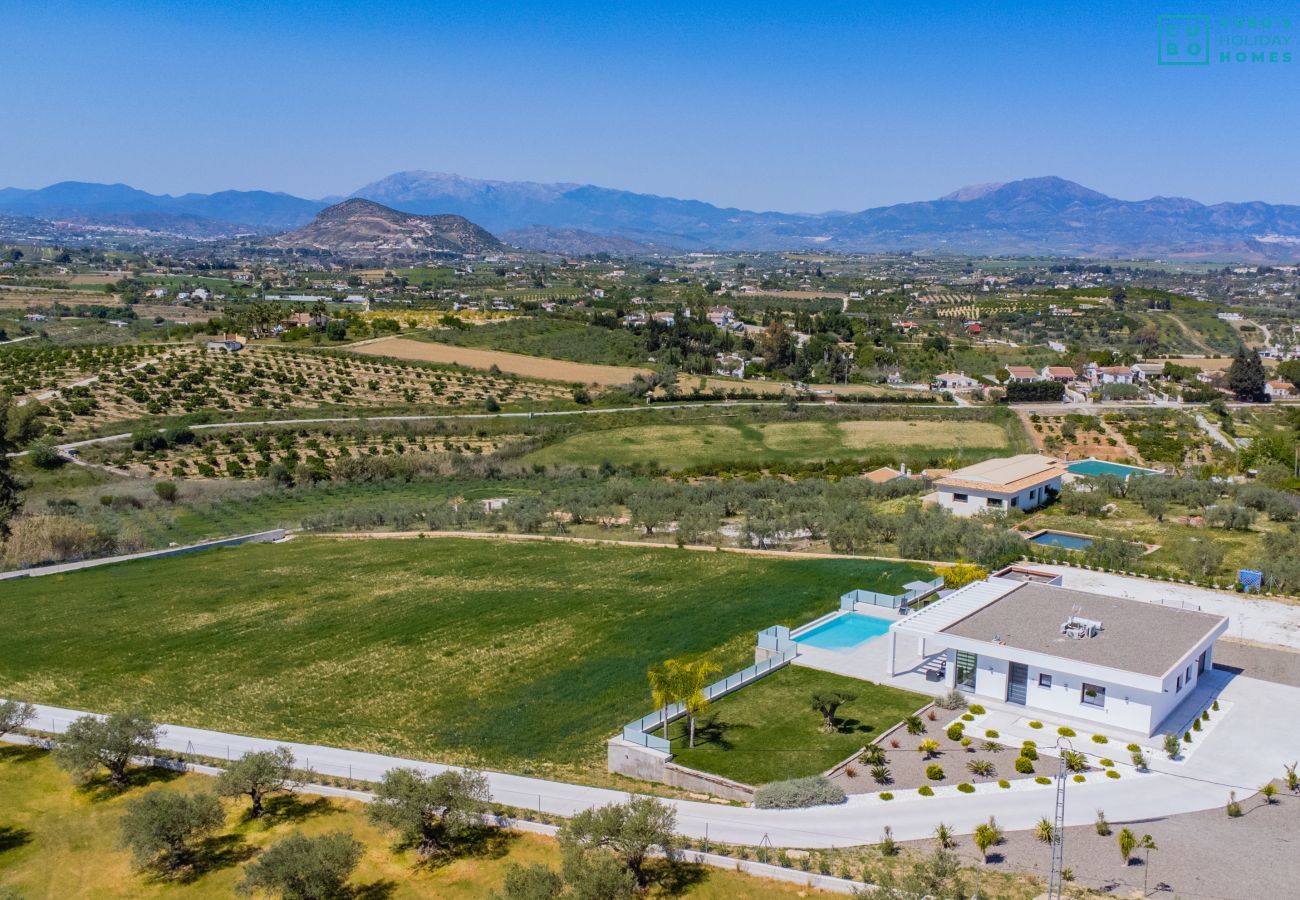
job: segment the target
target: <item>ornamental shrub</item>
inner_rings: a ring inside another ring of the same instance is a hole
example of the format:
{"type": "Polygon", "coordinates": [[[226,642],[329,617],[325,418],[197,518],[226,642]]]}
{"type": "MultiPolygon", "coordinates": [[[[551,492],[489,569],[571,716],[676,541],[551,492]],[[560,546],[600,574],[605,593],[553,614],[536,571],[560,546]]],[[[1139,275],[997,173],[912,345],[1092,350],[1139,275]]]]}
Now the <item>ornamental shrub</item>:
{"type": "Polygon", "coordinates": [[[1091,736],[1091,740],[1095,743],[1103,745],[1108,743],[1108,739],[1105,735],[1095,734],[1091,736]]]}
{"type": "Polygon", "coordinates": [[[1062,726],[1057,729],[1058,735],[1069,738],[1076,736],[1076,732],[1071,728],[1067,726],[1062,726]]]}
{"type": "Polygon", "coordinates": [[[1034,746],[1027,745],[1021,748],[1020,756],[1031,761],[1036,761],[1039,757],[1034,746]]]}
{"type": "Polygon", "coordinates": [[[1032,774],[1034,771],[1033,761],[1026,757],[1022,756],[1016,759],[1014,766],[1017,772],[1023,774],[1032,774]]]}
{"type": "Polygon", "coordinates": [[[882,792],[878,795],[880,800],[885,801],[891,801],[894,797],[893,793],[889,792],[882,792]]]}
{"type": "Polygon", "coordinates": [[[1034,779],[1037,784],[1047,785],[1051,783],[1051,778],[1044,776],[1038,776],[1034,779]]]}
{"type": "Polygon", "coordinates": [[[938,763],[932,763],[926,767],[926,775],[928,779],[936,781],[942,780],[946,777],[943,769],[938,763]]]}
{"type": "Polygon", "coordinates": [[[948,727],[946,734],[948,739],[955,742],[960,741],[963,735],[963,728],[961,723],[955,723],[948,727]]]}
{"type": "Polygon", "coordinates": [[[990,739],[996,739],[1000,736],[999,732],[993,729],[989,729],[985,731],[985,736],[990,739]]]}
{"type": "Polygon", "coordinates": [[[963,782],[956,787],[960,792],[969,794],[975,792],[975,787],[968,783],[963,782]]]}
{"type": "Polygon", "coordinates": [[[1044,724],[1040,721],[1035,720],[1028,723],[1031,728],[1038,729],[1042,729],[1044,724]]]}
{"type": "Polygon", "coordinates": [[[1106,776],[1109,778],[1117,779],[1121,777],[1120,773],[1113,769],[1107,769],[1106,772],[1106,776]]]}
{"type": "Polygon", "coordinates": [[[981,705],[977,704],[973,704],[969,706],[969,712],[975,715],[981,715],[986,712],[985,708],[981,705]]]}
{"type": "Polygon", "coordinates": [[[999,779],[997,783],[999,787],[1005,789],[1009,789],[1011,785],[1009,781],[1005,779],[999,779]]]}
{"type": "Polygon", "coordinates": [[[918,790],[918,794],[922,796],[929,797],[934,795],[933,789],[927,785],[922,785],[918,790]]]}
{"type": "Polygon", "coordinates": [[[842,803],[845,799],[844,790],[823,776],[813,776],[771,783],[760,786],[755,792],[754,803],[757,808],[770,809],[801,808],[842,803]]]}

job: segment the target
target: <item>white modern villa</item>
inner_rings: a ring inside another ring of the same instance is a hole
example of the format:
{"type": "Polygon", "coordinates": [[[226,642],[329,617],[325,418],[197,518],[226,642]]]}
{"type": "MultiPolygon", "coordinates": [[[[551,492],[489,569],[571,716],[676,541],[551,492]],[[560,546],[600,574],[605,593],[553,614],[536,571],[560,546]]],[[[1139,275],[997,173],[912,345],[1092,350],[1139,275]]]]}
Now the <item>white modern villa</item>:
{"type": "Polygon", "coordinates": [[[888,631],[888,676],[898,675],[899,640],[917,639],[920,656],[945,655],[943,670],[947,686],[969,694],[1039,711],[1043,717],[1067,716],[1151,736],[1212,666],[1214,642],[1228,629],[1228,618],[1165,605],[1072,590],[1038,580],[995,576],[961,588],[918,611],[894,622],[888,631]]]}
{"type": "Polygon", "coordinates": [[[935,490],[922,499],[924,503],[938,505],[959,516],[971,516],[986,510],[1003,511],[1013,508],[1028,510],[1044,505],[1051,495],[1060,491],[1067,468],[1060,461],[1037,454],[1026,454],[1009,457],[991,459],[955,471],[935,481],[935,490]]]}

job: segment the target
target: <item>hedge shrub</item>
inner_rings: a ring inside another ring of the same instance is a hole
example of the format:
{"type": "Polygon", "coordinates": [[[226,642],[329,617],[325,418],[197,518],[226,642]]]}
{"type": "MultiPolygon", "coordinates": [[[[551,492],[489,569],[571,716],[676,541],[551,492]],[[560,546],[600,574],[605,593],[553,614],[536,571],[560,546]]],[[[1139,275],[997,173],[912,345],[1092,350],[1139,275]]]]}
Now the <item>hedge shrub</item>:
{"type": "Polygon", "coordinates": [[[755,792],[754,803],[757,808],[772,809],[805,808],[815,806],[843,803],[845,799],[845,791],[823,776],[813,776],[771,783],[760,786],[755,792]]]}
{"type": "Polygon", "coordinates": [[[1015,769],[1018,773],[1025,774],[1032,774],[1034,771],[1033,761],[1021,755],[1015,762],[1015,769]]]}

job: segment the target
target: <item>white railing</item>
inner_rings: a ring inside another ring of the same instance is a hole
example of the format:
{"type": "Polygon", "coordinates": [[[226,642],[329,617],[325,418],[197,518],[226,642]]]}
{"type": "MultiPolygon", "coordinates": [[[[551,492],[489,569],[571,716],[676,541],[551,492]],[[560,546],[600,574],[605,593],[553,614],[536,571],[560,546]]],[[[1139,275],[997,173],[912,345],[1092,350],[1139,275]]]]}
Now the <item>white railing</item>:
{"type": "Polygon", "coordinates": [[[910,590],[898,595],[893,595],[864,590],[857,590],[851,591],[841,596],[840,603],[842,610],[852,610],[857,603],[877,606],[896,610],[915,599],[925,596],[938,590],[943,587],[944,581],[942,577],[937,577],[926,584],[926,588],[910,590]]]}

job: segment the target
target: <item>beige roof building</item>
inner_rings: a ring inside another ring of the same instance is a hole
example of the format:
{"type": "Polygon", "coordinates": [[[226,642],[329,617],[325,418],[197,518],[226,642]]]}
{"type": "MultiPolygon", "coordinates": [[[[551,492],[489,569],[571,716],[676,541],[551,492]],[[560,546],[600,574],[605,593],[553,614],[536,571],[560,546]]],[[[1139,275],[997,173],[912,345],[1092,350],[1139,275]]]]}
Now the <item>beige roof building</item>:
{"type": "Polygon", "coordinates": [[[1043,505],[1053,492],[1059,492],[1067,470],[1064,464],[1053,458],[1036,454],[1024,454],[1011,457],[990,459],[955,471],[934,481],[936,490],[925,498],[928,502],[937,503],[958,515],[971,515],[985,510],[1030,509],[1043,505]]]}

